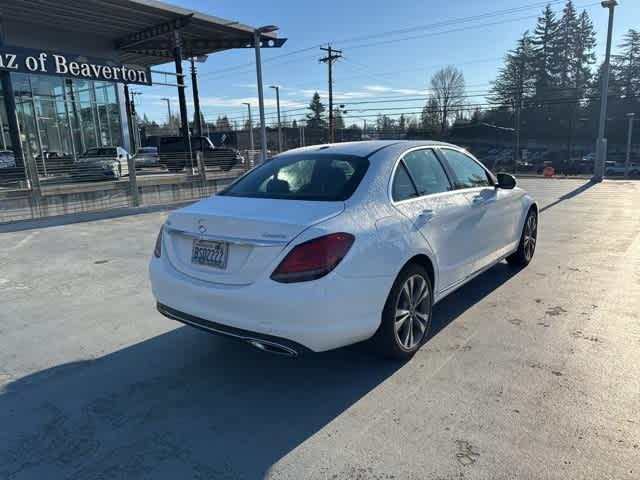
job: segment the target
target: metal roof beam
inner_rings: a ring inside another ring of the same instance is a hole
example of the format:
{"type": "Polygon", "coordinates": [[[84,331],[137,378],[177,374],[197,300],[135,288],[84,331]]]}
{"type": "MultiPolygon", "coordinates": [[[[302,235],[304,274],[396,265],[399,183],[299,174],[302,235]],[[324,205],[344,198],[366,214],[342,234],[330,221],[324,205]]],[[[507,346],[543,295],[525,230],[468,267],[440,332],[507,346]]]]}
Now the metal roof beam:
{"type": "Polygon", "coordinates": [[[125,50],[152,39],[169,34],[177,30],[184,28],[191,20],[194,14],[189,14],[171,20],[140,31],[115,41],[116,48],[125,50]]]}
{"type": "MultiPolygon", "coordinates": [[[[188,52],[207,51],[212,51],[237,48],[254,48],[254,43],[253,38],[242,39],[221,39],[217,40],[211,39],[182,39],[182,45],[183,49],[188,52]]],[[[170,51],[174,44],[168,40],[155,40],[153,41],[145,41],[143,45],[128,47],[124,47],[122,50],[133,53],[139,53],[142,51],[149,51],[153,50],[160,51],[170,51]]],[[[261,48],[280,48],[285,42],[287,38],[263,38],[261,48]]]]}

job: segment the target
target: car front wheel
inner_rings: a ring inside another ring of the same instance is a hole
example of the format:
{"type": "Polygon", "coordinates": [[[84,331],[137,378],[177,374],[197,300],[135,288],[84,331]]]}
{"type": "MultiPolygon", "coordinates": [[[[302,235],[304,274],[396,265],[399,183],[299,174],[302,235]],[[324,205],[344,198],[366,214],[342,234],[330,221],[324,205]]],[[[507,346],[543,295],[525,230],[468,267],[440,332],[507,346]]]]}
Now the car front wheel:
{"type": "Polygon", "coordinates": [[[517,251],[508,257],[507,258],[507,262],[515,266],[523,267],[529,264],[535,252],[537,242],[538,222],[538,216],[536,211],[532,207],[529,211],[526,218],[518,247],[517,251]]]}
{"type": "Polygon", "coordinates": [[[401,270],[392,287],[383,310],[381,325],[372,340],[382,355],[396,359],[407,360],[413,356],[427,337],[431,321],[433,294],[430,278],[425,269],[418,264],[410,263],[401,270]]]}

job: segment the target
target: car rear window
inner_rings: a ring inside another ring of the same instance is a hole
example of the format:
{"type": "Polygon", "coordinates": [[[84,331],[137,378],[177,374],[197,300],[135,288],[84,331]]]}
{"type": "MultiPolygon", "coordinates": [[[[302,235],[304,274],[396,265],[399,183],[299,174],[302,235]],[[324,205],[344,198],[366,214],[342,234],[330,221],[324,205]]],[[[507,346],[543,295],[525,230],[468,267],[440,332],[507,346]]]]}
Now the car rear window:
{"type": "Polygon", "coordinates": [[[369,161],[363,157],[344,155],[310,154],[295,154],[271,159],[252,170],[228,187],[221,195],[231,196],[278,199],[327,201],[343,201],[349,198],[358,186],[369,166],[369,161]]]}

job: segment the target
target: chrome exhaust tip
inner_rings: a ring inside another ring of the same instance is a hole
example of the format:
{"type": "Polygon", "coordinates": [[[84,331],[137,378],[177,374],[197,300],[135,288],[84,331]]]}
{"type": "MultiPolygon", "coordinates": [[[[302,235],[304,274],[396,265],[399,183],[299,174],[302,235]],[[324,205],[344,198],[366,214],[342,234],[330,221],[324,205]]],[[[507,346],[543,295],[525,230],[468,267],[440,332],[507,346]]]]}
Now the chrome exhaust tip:
{"type": "Polygon", "coordinates": [[[297,357],[298,353],[294,350],[289,347],[282,345],[274,343],[261,340],[250,339],[246,341],[255,348],[262,351],[273,354],[291,357],[297,357]]]}

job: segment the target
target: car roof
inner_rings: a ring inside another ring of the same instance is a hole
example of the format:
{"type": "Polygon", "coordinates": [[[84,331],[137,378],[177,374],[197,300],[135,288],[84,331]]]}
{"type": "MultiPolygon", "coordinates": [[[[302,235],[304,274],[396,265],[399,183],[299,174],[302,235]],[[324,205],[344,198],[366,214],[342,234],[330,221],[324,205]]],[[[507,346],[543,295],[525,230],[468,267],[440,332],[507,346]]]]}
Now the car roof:
{"type": "Polygon", "coordinates": [[[279,157],[292,154],[303,153],[315,153],[338,154],[362,156],[362,157],[371,155],[379,150],[383,149],[392,145],[401,145],[408,149],[421,146],[446,146],[460,148],[456,146],[448,143],[428,140],[370,140],[368,141],[361,141],[327,144],[321,144],[289,150],[278,155],[279,157]]]}

